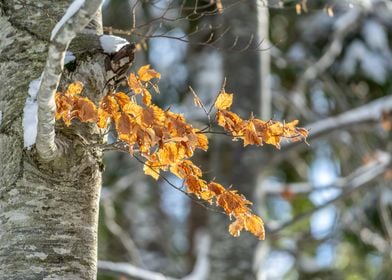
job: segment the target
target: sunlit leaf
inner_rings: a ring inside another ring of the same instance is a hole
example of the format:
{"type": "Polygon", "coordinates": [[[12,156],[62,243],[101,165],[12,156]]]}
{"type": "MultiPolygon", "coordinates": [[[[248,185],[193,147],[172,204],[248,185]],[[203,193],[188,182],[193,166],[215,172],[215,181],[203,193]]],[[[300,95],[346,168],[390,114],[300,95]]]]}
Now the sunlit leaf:
{"type": "Polygon", "coordinates": [[[150,65],[145,65],[140,68],[138,72],[139,79],[144,82],[150,81],[150,80],[154,78],[158,78],[158,80],[161,76],[160,73],[159,73],[152,69],[150,69],[150,65]]]}
{"type": "Polygon", "coordinates": [[[223,90],[219,93],[219,94],[214,104],[214,107],[219,110],[225,110],[229,108],[232,104],[233,100],[233,94],[227,93],[223,90]]]}

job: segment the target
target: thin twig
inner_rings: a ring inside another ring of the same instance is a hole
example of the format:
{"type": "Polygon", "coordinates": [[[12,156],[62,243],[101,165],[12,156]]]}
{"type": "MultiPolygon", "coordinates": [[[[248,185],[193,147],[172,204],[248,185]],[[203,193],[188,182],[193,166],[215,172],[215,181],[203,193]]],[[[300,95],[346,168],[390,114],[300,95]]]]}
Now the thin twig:
{"type": "MultiPolygon", "coordinates": [[[[360,167],[348,176],[346,177],[345,182],[338,183],[345,185],[345,189],[340,195],[335,198],[328,201],[308,211],[298,215],[286,222],[284,222],[277,226],[267,228],[267,232],[271,235],[277,234],[284,229],[308,217],[319,210],[324,208],[341,200],[345,199],[357,191],[371,185],[366,185],[371,181],[377,178],[384,173],[389,168],[391,164],[392,158],[388,153],[380,152],[378,159],[365,165],[360,167]]],[[[339,178],[339,181],[343,180],[339,178]]]]}

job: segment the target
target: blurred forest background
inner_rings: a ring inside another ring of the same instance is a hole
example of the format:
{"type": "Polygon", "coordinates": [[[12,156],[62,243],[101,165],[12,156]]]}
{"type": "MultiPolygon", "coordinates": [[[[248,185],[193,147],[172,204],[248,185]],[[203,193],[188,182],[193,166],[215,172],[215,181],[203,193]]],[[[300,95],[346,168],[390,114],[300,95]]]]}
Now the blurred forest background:
{"type": "MultiPolygon", "coordinates": [[[[144,175],[140,164],[125,154],[113,152],[107,155],[101,201],[99,235],[99,279],[186,279],[190,280],[253,279],[392,279],[392,131],[392,0],[353,0],[349,1],[297,0],[105,0],[103,8],[105,33],[121,36],[139,45],[132,71],[147,63],[162,74],[160,84],[161,94],[154,97],[159,106],[183,113],[196,127],[203,127],[207,122],[205,113],[194,105],[189,85],[196,91],[208,108],[212,104],[226,78],[226,91],[234,93],[234,111],[246,119],[252,111],[258,117],[283,121],[300,120],[300,125],[310,129],[309,145],[284,143],[280,151],[271,146],[243,148],[241,142],[233,142],[223,135],[209,135],[210,148],[208,153],[198,151],[195,161],[209,179],[215,178],[224,185],[232,185],[253,202],[253,210],[264,219],[266,227],[266,241],[261,241],[246,232],[236,239],[227,232],[229,221],[226,216],[202,207],[161,179],[156,181],[144,175]]],[[[178,187],[183,183],[167,173],[166,178],[178,187]]]]}

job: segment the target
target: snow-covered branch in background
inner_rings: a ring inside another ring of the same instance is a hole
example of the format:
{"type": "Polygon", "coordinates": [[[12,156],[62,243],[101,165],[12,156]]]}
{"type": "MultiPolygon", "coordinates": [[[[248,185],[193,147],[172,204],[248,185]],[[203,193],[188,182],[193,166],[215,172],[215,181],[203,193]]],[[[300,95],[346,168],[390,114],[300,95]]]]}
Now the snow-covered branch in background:
{"type": "Polygon", "coordinates": [[[102,273],[113,275],[120,275],[128,277],[132,277],[132,279],[143,280],[180,280],[178,279],[169,277],[159,273],[143,269],[128,263],[118,263],[107,261],[98,261],[98,270],[102,273]]]}
{"type": "Polygon", "coordinates": [[[55,158],[58,154],[58,149],[55,143],[55,95],[64,66],[64,59],[66,51],[70,43],[74,38],[91,20],[98,10],[102,3],[102,0],[75,0],[69,7],[62,19],[56,25],[52,31],[47,60],[41,81],[37,96],[38,106],[38,122],[37,129],[36,146],[38,153],[43,160],[49,161],[55,158]]]}
{"type": "MultiPolygon", "coordinates": [[[[106,261],[98,261],[98,268],[99,272],[106,274],[117,275],[122,275],[133,279],[144,280],[179,280],[178,278],[174,278],[166,276],[160,273],[151,271],[137,267],[128,263],[118,263],[106,261]]],[[[209,275],[210,268],[209,259],[209,253],[211,242],[211,237],[206,232],[202,231],[198,231],[196,235],[195,241],[196,257],[196,262],[193,269],[191,273],[180,279],[183,280],[207,280],[209,275]]]]}
{"type": "Polygon", "coordinates": [[[385,173],[392,166],[392,157],[388,152],[377,151],[374,155],[375,159],[372,161],[358,168],[346,177],[337,179],[328,186],[333,187],[337,187],[342,189],[341,194],[335,198],[294,217],[288,221],[275,225],[267,224],[267,232],[271,235],[279,233],[282,230],[308,217],[317,211],[348,197],[353,193],[366,186],[372,186],[367,184],[385,173]]]}
{"type": "Polygon", "coordinates": [[[358,24],[359,19],[362,14],[360,9],[352,8],[337,20],[334,26],[334,32],[332,36],[332,40],[329,46],[319,60],[312,64],[306,69],[297,86],[297,87],[300,92],[304,92],[305,89],[308,82],[316,78],[319,74],[323,72],[335,62],[336,58],[340,55],[343,48],[343,41],[347,36],[358,24]]]}
{"type": "Polygon", "coordinates": [[[390,114],[392,111],[392,96],[387,96],[375,100],[369,103],[357,108],[348,111],[341,114],[337,116],[324,119],[311,124],[307,127],[310,131],[309,139],[313,139],[338,129],[343,129],[357,124],[368,123],[380,122],[381,124],[383,114],[385,113],[390,114]]]}

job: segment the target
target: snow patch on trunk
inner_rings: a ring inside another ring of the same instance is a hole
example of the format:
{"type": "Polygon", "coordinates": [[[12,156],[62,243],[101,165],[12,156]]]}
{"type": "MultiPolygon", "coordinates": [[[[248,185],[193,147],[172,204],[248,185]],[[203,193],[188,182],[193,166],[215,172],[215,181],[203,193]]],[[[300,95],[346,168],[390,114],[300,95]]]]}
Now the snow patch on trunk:
{"type": "Polygon", "coordinates": [[[2,118],[2,111],[0,111],[0,124],[1,126],[2,118]]]}
{"type": "Polygon", "coordinates": [[[121,37],[110,35],[104,35],[100,36],[100,43],[102,48],[104,52],[110,54],[118,52],[121,48],[129,43],[127,40],[121,37]]]}
{"type": "Polygon", "coordinates": [[[33,144],[35,144],[37,134],[37,130],[38,116],[37,118],[38,110],[37,95],[41,82],[41,78],[34,80],[30,82],[28,92],[29,96],[27,97],[23,112],[24,112],[23,119],[24,141],[24,147],[30,149],[33,144]]]}
{"type": "Polygon", "coordinates": [[[84,5],[85,1],[86,0],[74,0],[70,6],[68,8],[65,14],[57,24],[56,24],[51,33],[51,38],[49,39],[53,40],[53,39],[61,27],[84,5]]]}
{"type": "Polygon", "coordinates": [[[64,59],[64,65],[65,65],[75,60],[76,60],[76,59],[75,55],[71,52],[70,51],[66,51],[64,59]]]}

